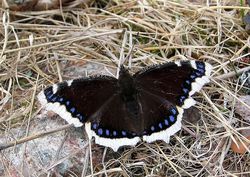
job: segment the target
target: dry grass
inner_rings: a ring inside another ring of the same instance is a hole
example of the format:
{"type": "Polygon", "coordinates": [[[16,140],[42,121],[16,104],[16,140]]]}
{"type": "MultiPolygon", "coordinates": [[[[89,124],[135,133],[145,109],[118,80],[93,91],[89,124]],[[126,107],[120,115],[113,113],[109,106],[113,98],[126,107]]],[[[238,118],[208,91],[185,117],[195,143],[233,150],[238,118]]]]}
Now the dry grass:
{"type": "MultiPolygon", "coordinates": [[[[114,74],[116,66],[112,62],[124,62],[131,67],[133,72],[147,65],[181,59],[197,59],[209,62],[214,66],[212,82],[206,86],[196,97],[199,102],[196,106],[201,112],[201,119],[194,125],[187,125],[188,129],[194,131],[197,139],[183,130],[174,136],[169,145],[159,141],[151,144],[142,143],[134,148],[123,148],[117,153],[93,144],[91,154],[86,146],[81,146],[66,156],[60,157],[64,142],[67,136],[58,145],[54,160],[48,162],[47,167],[42,170],[36,169],[32,176],[58,175],[58,165],[67,161],[72,161],[74,168],[67,169],[63,176],[81,176],[94,174],[100,176],[104,175],[111,176],[166,176],[250,176],[250,161],[249,153],[239,154],[232,152],[230,148],[231,142],[244,138],[239,131],[243,129],[249,129],[250,125],[235,113],[235,102],[240,101],[239,97],[246,94],[246,88],[240,85],[239,80],[235,72],[243,68],[249,68],[250,64],[241,60],[249,57],[249,35],[245,32],[240,15],[250,9],[246,6],[242,7],[240,1],[218,0],[210,3],[210,7],[203,3],[191,3],[183,0],[177,1],[165,1],[157,0],[149,1],[148,5],[141,3],[144,1],[106,1],[92,2],[87,8],[65,8],[61,10],[55,10],[36,12],[13,12],[6,10],[1,10],[2,20],[1,32],[0,73],[0,87],[1,91],[0,100],[0,121],[1,125],[0,136],[5,143],[22,138],[33,136],[40,131],[30,133],[31,125],[35,126],[40,109],[36,96],[39,91],[52,83],[76,77],[110,71],[114,74]],[[79,151],[84,151],[84,161],[78,162],[79,151]],[[13,131],[21,127],[22,133],[13,131]],[[134,44],[134,52],[129,56],[131,50],[134,44]]],[[[1,151],[0,156],[0,173],[4,176],[23,176],[27,175],[20,166],[16,166],[12,156],[28,148],[29,143],[24,144],[1,151]]],[[[18,159],[23,162],[31,161],[39,167],[39,161],[26,160],[27,154],[18,159]]],[[[26,168],[33,168],[29,162],[26,168]]],[[[55,134],[46,135],[47,139],[55,134]]],[[[242,106],[248,106],[242,102],[242,106]]]]}

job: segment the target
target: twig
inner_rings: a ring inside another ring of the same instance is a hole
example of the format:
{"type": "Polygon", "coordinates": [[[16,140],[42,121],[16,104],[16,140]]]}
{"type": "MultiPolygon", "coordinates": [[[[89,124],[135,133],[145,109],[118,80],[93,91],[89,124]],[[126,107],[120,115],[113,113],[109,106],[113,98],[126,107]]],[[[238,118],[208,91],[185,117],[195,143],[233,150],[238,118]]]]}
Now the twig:
{"type": "Polygon", "coordinates": [[[28,141],[42,137],[50,134],[53,133],[68,129],[73,126],[69,124],[68,124],[66,125],[65,125],[61,127],[55,129],[49,130],[51,131],[37,133],[37,134],[22,138],[16,141],[12,141],[8,143],[4,144],[0,144],[0,151],[16,145],[24,143],[28,141]]]}
{"type": "Polygon", "coordinates": [[[234,71],[221,75],[218,76],[214,78],[217,80],[218,79],[225,79],[235,76],[235,75],[240,74],[248,70],[250,70],[250,66],[243,68],[236,71],[236,72],[234,71]]]}

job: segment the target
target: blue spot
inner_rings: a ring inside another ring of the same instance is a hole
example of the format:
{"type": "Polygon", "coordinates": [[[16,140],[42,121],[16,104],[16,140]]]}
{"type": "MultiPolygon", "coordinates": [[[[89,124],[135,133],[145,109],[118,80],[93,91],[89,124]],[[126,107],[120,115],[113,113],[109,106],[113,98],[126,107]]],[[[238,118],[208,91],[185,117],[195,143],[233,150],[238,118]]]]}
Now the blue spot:
{"type": "Polygon", "coordinates": [[[51,98],[55,95],[52,94],[50,95],[48,95],[47,99],[50,100],[51,100],[51,98]]]}
{"type": "Polygon", "coordinates": [[[159,123],[158,125],[161,130],[163,127],[162,123],[159,123]]]}
{"type": "Polygon", "coordinates": [[[66,106],[69,106],[70,105],[70,101],[66,101],[66,106]]]}
{"type": "Polygon", "coordinates": [[[65,100],[63,98],[59,98],[59,102],[63,102],[65,100]]]}
{"type": "Polygon", "coordinates": [[[117,136],[117,131],[113,131],[113,136],[117,136]]]}
{"type": "Polygon", "coordinates": [[[83,116],[81,114],[77,114],[76,117],[78,117],[81,122],[83,121],[83,116]]]}
{"type": "Polygon", "coordinates": [[[133,132],[132,135],[134,138],[136,135],[136,133],[133,132]]]}
{"type": "Polygon", "coordinates": [[[106,135],[109,136],[110,135],[110,131],[108,130],[106,130],[106,135]]]}
{"type": "Polygon", "coordinates": [[[190,80],[186,80],[185,82],[188,86],[189,85],[191,84],[190,80]]]}
{"type": "Polygon", "coordinates": [[[169,124],[168,120],[166,119],[165,118],[164,122],[167,127],[169,124]]]}
{"type": "Polygon", "coordinates": [[[50,91],[45,92],[45,95],[48,96],[52,94],[52,93],[51,89],[50,91]]]}
{"type": "Polygon", "coordinates": [[[197,77],[203,76],[202,75],[202,73],[200,71],[196,71],[195,73],[197,77]]]}
{"type": "Polygon", "coordinates": [[[145,131],[147,130],[143,131],[143,135],[147,135],[147,131],[145,131]]]}
{"type": "Polygon", "coordinates": [[[175,115],[177,114],[177,110],[173,108],[172,107],[171,112],[174,116],[175,115]]]}
{"type": "Polygon", "coordinates": [[[126,136],[127,135],[126,131],[123,131],[121,132],[123,136],[126,136]]]}
{"type": "Polygon", "coordinates": [[[50,100],[53,102],[55,102],[57,98],[57,96],[55,96],[50,100]]]}
{"type": "Polygon", "coordinates": [[[103,134],[103,130],[104,129],[100,128],[98,130],[98,135],[102,135],[103,134]]]}
{"type": "Polygon", "coordinates": [[[97,128],[97,123],[93,123],[92,126],[92,127],[95,131],[97,128]]]}
{"type": "Polygon", "coordinates": [[[183,88],[183,90],[184,94],[188,94],[189,92],[189,90],[187,88],[183,88]]]}
{"type": "Polygon", "coordinates": [[[151,131],[154,131],[155,129],[155,127],[153,126],[151,126],[151,131]]]}
{"type": "Polygon", "coordinates": [[[175,121],[175,117],[172,115],[170,115],[169,118],[171,122],[174,122],[175,121]]]}
{"type": "Polygon", "coordinates": [[[79,119],[81,122],[84,120],[84,117],[81,115],[80,114],[79,119]]]}
{"type": "Polygon", "coordinates": [[[190,77],[193,81],[196,77],[196,75],[192,74],[191,73],[190,77]]]}
{"type": "Polygon", "coordinates": [[[179,99],[180,103],[183,103],[186,98],[186,97],[182,95],[182,97],[181,95],[179,99]]]}
{"type": "Polygon", "coordinates": [[[202,62],[196,61],[196,64],[197,68],[205,68],[205,64],[202,62]]]}
{"type": "Polygon", "coordinates": [[[205,69],[200,68],[196,69],[201,73],[204,74],[205,73],[205,69]]]}
{"type": "Polygon", "coordinates": [[[73,114],[76,110],[73,106],[70,110],[71,113],[73,114]]]}

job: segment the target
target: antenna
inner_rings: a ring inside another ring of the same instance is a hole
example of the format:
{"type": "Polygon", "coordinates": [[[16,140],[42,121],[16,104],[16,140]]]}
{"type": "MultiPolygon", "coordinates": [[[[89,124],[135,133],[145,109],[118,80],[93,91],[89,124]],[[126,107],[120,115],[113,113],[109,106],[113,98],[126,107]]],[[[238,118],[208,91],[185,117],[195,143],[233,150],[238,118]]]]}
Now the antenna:
{"type": "MultiPolygon", "coordinates": [[[[115,55],[112,54],[112,52],[110,52],[108,48],[100,42],[98,43],[103,47],[104,47],[111,57],[112,58],[107,57],[116,67],[117,65],[117,72],[116,76],[117,78],[119,77],[119,73],[122,67],[122,69],[128,71],[128,69],[124,67],[123,63],[131,57],[134,51],[134,48],[135,44],[134,44],[132,39],[133,39],[131,34],[133,33],[130,33],[131,37],[130,39],[131,39],[132,46],[128,52],[128,53],[125,59],[123,59],[122,65],[121,63],[121,59],[123,58],[118,59],[115,55]],[[118,63],[116,62],[114,61],[118,61],[118,63]]],[[[124,38],[122,48],[123,49],[126,41],[126,38],[124,38]]],[[[129,68],[131,68],[131,60],[129,60],[129,68]]],[[[139,32],[137,32],[136,36],[138,39],[139,33],[139,32]]],[[[120,57],[123,53],[123,50],[122,51],[121,49],[121,53],[120,57]]],[[[126,30],[124,30],[125,36],[126,34],[126,30]]]]}
{"type": "MultiPolygon", "coordinates": [[[[129,51],[128,54],[124,60],[124,62],[130,57],[131,57],[134,51],[134,48],[135,44],[133,43],[132,42],[132,46],[129,51]]],[[[131,60],[129,60],[129,68],[131,68],[131,60]]],[[[139,32],[137,32],[136,37],[137,39],[139,35],[139,32]]],[[[130,41],[133,42],[133,40],[130,41]]],[[[132,39],[132,36],[131,37],[132,39]]]]}

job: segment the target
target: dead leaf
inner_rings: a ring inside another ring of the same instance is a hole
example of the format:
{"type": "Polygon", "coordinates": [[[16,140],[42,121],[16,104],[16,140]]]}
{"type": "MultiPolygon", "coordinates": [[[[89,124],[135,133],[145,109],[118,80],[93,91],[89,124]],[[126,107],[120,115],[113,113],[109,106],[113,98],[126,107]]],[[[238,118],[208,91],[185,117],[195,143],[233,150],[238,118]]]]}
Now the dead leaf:
{"type": "Polygon", "coordinates": [[[249,136],[245,138],[249,139],[248,140],[248,142],[243,140],[243,142],[237,141],[237,145],[234,141],[233,143],[232,141],[231,148],[233,152],[242,154],[246,153],[247,149],[245,148],[248,147],[249,149],[250,143],[250,136],[249,136]]]}

